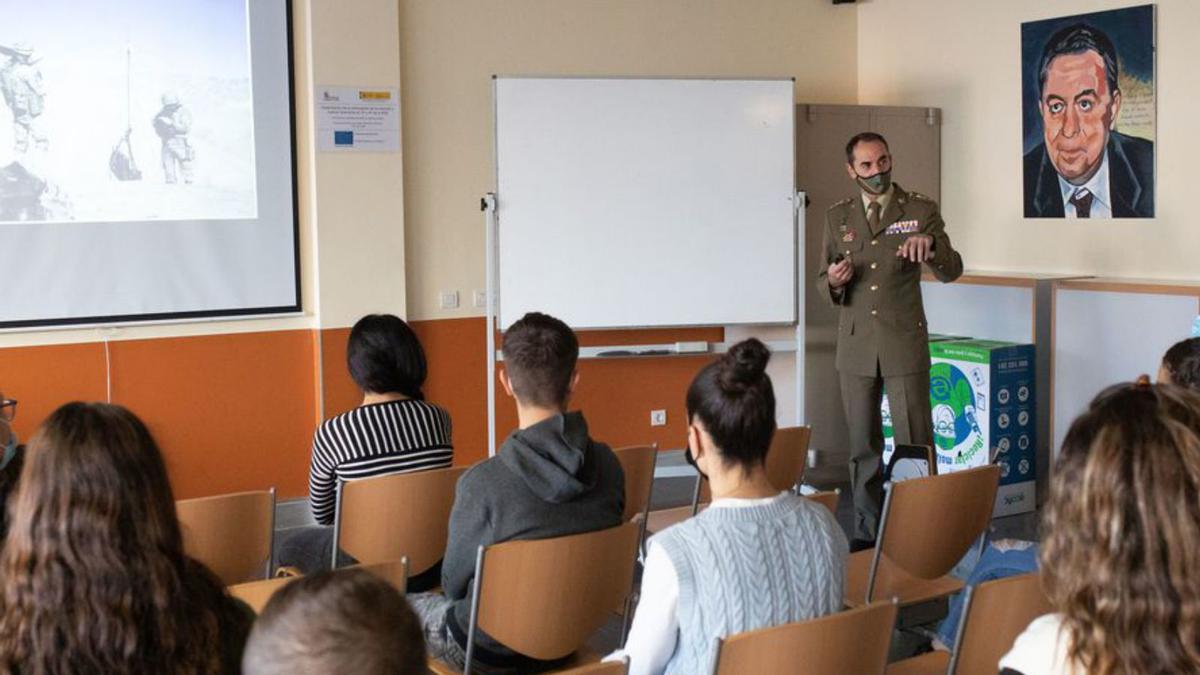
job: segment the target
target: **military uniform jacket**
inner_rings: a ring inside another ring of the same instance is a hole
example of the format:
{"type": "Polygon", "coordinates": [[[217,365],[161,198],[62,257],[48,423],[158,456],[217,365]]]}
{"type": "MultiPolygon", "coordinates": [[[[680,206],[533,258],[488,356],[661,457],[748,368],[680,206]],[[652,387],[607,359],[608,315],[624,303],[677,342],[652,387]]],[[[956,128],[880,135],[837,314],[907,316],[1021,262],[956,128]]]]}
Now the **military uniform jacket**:
{"type": "Polygon", "coordinates": [[[963,273],[962,257],[951,246],[936,202],[918,193],[906,192],[895,183],[893,193],[881,215],[878,229],[871,231],[860,195],[837,203],[827,211],[821,269],[817,282],[819,293],[840,308],[836,360],[837,369],[848,374],[898,376],[929,370],[928,332],[920,288],[921,265],[896,256],[898,248],[912,234],[927,234],[934,238],[932,258],[926,263],[939,281],[952,282],[963,273]],[[852,258],[855,273],[848,284],[836,290],[828,286],[827,269],[839,255],[852,258]]]}

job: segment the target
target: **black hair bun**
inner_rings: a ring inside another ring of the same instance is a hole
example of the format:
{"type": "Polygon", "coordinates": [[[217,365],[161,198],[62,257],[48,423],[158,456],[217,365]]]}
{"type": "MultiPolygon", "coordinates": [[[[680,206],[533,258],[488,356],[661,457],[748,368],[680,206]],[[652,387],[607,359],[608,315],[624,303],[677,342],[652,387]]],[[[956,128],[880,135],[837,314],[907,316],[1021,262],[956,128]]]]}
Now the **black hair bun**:
{"type": "Polygon", "coordinates": [[[770,358],[770,350],[757,338],[749,338],[732,346],[724,358],[719,371],[718,380],[721,388],[727,391],[741,391],[759,381],[764,375],[766,366],[770,358]]]}

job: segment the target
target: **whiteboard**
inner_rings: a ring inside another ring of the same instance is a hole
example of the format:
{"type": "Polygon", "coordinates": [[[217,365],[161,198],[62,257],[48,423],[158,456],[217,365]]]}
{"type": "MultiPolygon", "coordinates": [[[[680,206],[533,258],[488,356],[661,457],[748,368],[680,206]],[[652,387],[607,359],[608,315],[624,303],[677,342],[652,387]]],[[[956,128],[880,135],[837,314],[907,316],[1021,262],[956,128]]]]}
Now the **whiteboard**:
{"type": "Polygon", "coordinates": [[[920,285],[930,333],[1015,342],[1025,344],[1034,342],[1034,288],[1025,286],[1008,286],[961,283],[944,284],[940,282],[923,281],[920,285]]]}
{"type": "Polygon", "coordinates": [[[1053,409],[1054,457],[1058,451],[1073,420],[1086,409],[1091,400],[1106,387],[1116,383],[1133,381],[1141,374],[1156,376],[1164,352],[1176,342],[1187,337],[1198,306],[1196,296],[1065,289],[1058,289],[1055,298],[1055,317],[1053,409]]]}
{"type": "Polygon", "coordinates": [[[795,323],[798,249],[794,203],[795,167],[793,82],[789,80],[734,80],[499,77],[495,82],[498,296],[500,325],[505,328],[529,310],[551,313],[577,328],[795,323]]]}

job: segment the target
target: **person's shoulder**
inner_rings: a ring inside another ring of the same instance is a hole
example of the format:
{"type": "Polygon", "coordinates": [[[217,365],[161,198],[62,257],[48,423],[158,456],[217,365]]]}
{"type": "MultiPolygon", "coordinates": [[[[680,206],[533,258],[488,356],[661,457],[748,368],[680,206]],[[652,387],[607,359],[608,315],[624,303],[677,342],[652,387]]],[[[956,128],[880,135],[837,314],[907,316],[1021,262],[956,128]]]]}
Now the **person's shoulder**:
{"type": "Polygon", "coordinates": [[[855,199],[851,197],[843,199],[832,204],[827,210],[827,212],[832,214],[847,211],[854,204],[855,199]]]}
{"type": "Polygon", "coordinates": [[[1072,672],[1067,663],[1068,647],[1060,615],[1056,614],[1046,614],[1033,620],[1016,639],[1011,648],[1000,660],[999,666],[1030,675],[1037,673],[1067,674],[1072,672]]]}
{"type": "Polygon", "coordinates": [[[906,190],[897,186],[897,192],[896,199],[900,205],[911,204],[920,207],[927,207],[936,209],[938,207],[936,200],[922,193],[911,190],[906,190]]]}
{"type": "Polygon", "coordinates": [[[1144,173],[1148,171],[1152,172],[1154,163],[1154,143],[1147,139],[1126,135],[1119,132],[1113,132],[1112,139],[1113,144],[1117,146],[1128,162],[1138,170],[1144,173]]]}

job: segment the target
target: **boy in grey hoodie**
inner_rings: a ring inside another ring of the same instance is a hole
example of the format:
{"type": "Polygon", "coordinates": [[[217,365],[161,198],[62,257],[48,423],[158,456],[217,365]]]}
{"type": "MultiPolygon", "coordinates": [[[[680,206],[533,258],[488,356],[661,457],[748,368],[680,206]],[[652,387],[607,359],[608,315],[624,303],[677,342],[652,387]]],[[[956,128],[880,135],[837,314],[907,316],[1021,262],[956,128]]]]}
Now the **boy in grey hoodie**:
{"type": "MultiPolygon", "coordinates": [[[[475,465],[460,478],[449,524],[449,535],[442,571],[443,594],[416,594],[408,597],[421,618],[430,655],[460,667],[464,662],[477,548],[511,540],[545,539],[619,526],[624,505],[624,475],[611,448],[590,438],[582,413],[565,411],[577,380],[578,343],[575,334],[562,321],[541,313],[528,313],[505,332],[503,346],[504,368],[499,377],[505,391],[516,400],[519,424],[494,457],[475,465]]],[[[476,669],[485,672],[528,671],[551,665],[517,653],[481,632],[476,638],[476,669]]]]}

